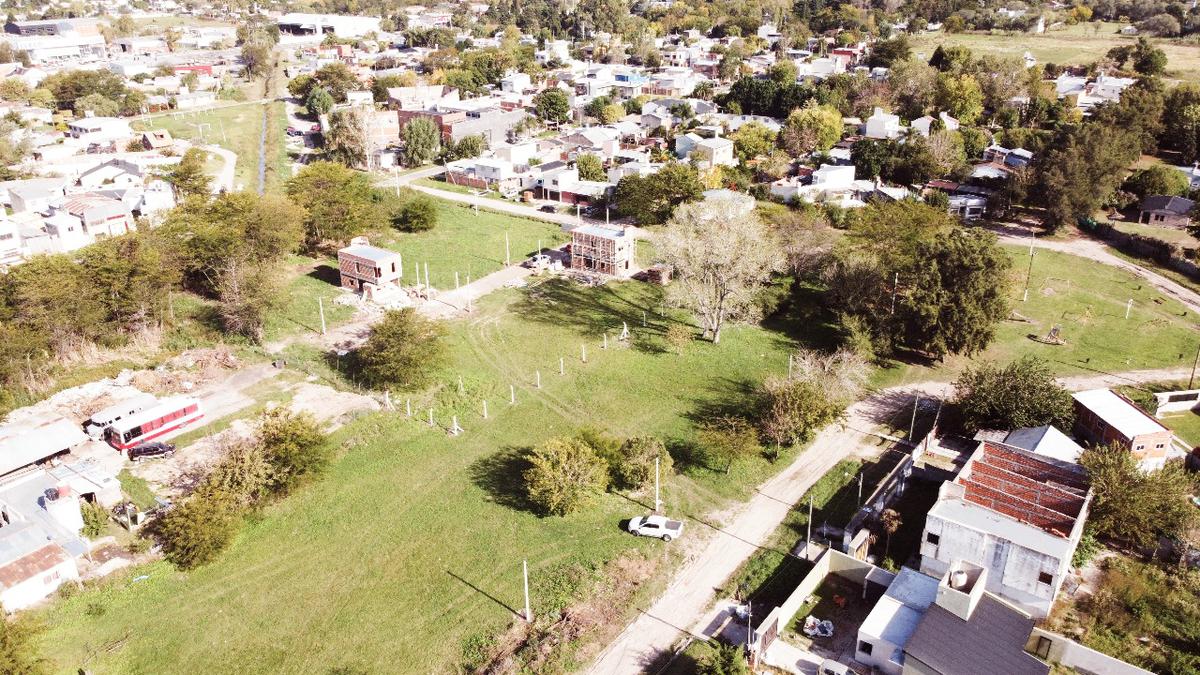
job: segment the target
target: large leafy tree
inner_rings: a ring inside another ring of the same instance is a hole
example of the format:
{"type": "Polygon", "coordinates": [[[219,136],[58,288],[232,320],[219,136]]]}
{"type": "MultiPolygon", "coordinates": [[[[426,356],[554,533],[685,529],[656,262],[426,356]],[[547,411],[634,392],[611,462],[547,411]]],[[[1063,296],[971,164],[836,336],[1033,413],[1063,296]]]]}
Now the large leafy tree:
{"type": "Polygon", "coordinates": [[[1062,132],[1038,157],[1035,164],[1035,190],[1045,211],[1044,223],[1052,232],[1079,218],[1090,217],[1113,193],[1120,185],[1127,168],[1140,154],[1140,140],[1127,130],[1094,123],[1086,123],[1078,127],[1062,132]]]}
{"type": "Polygon", "coordinates": [[[761,156],[769,155],[776,146],[777,134],[766,126],[756,121],[752,121],[741,126],[729,137],[734,141],[736,154],[743,163],[761,156]]]}
{"type": "Polygon", "coordinates": [[[544,121],[550,123],[562,123],[569,120],[571,113],[569,100],[566,93],[556,88],[549,88],[534,96],[533,101],[535,114],[544,121]]]}
{"type": "Polygon", "coordinates": [[[585,506],[593,496],[605,489],[608,481],[607,464],[590,445],[580,439],[555,437],[548,439],[531,450],[526,457],[530,465],[524,472],[523,476],[529,501],[545,513],[555,515],[567,515],[585,506]]]}
{"type": "Polygon", "coordinates": [[[939,239],[919,243],[916,262],[901,274],[905,279],[906,290],[897,309],[904,345],[940,358],[948,354],[974,355],[982,351],[994,339],[996,325],[1008,315],[1007,278],[1012,259],[997,246],[995,234],[986,231],[958,229],[939,239]]]}
{"type": "Polygon", "coordinates": [[[380,322],[373,326],[367,340],[357,352],[355,357],[363,380],[372,387],[383,389],[390,387],[402,389],[412,389],[426,383],[439,365],[445,352],[444,331],[439,324],[422,316],[410,307],[399,310],[388,311],[380,322]]]}
{"type": "Polygon", "coordinates": [[[843,118],[838,110],[829,106],[817,105],[813,100],[803,107],[793,110],[786,119],[781,135],[783,146],[793,156],[803,155],[814,152],[823,152],[828,150],[841,139],[843,128],[843,118]]]}
{"type": "Polygon", "coordinates": [[[49,672],[49,663],[39,655],[38,643],[42,626],[36,619],[23,614],[20,619],[0,621],[0,672],[16,675],[41,675],[49,672]]]}
{"type": "Polygon", "coordinates": [[[781,248],[754,211],[745,212],[736,200],[719,199],[679,206],[658,242],[659,256],[674,269],[676,278],[668,288],[672,299],[695,314],[704,333],[715,344],[720,342],[722,330],[727,321],[754,318],[759,306],[757,300],[758,292],[785,263],[781,248]]]}
{"type": "Polygon", "coordinates": [[[323,161],[308,164],[286,184],[286,191],[292,202],[305,209],[304,228],[304,239],[307,250],[316,250],[324,246],[341,246],[351,238],[363,232],[371,223],[371,219],[377,210],[374,200],[374,191],[367,176],[338,163],[323,161]]]}
{"type": "Polygon", "coordinates": [[[664,166],[658,173],[646,176],[630,175],[621,178],[615,190],[616,211],[623,217],[630,217],[643,224],[659,224],[667,221],[677,206],[700,199],[703,189],[697,170],[691,165],[672,162],[664,166]]]}
{"type": "Polygon", "coordinates": [[[597,155],[590,153],[585,153],[578,156],[576,160],[576,165],[580,179],[592,181],[606,181],[606,175],[602,161],[597,155]]]}
{"type": "Polygon", "coordinates": [[[1181,153],[1183,162],[1192,162],[1200,160],[1200,85],[1193,83],[1183,83],[1171,90],[1165,97],[1162,115],[1163,126],[1162,133],[1162,144],[1181,153]]]}
{"type": "Polygon", "coordinates": [[[1080,456],[1080,464],[1087,470],[1093,493],[1088,520],[1089,525],[1098,535],[1138,547],[1156,546],[1159,536],[1180,537],[1195,526],[1198,511],[1188,501],[1194,487],[1193,480],[1180,463],[1173,462],[1158,470],[1146,472],[1140,470],[1134,458],[1126,447],[1109,445],[1089,448],[1080,456]]]}
{"type": "Polygon", "coordinates": [[[356,75],[345,63],[335,62],[322,67],[314,73],[314,78],[319,85],[328,91],[335,101],[339,103],[345,102],[347,92],[360,89],[362,84],[356,75]]]}
{"type": "Polygon", "coordinates": [[[207,156],[205,152],[197,148],[189,148],[184,154],[180,162],[167,173],[165,177],[168,183],[172,185],[177,196],[185,198],[203,196],[209,194],[212,180],[205,170],[207,156]]]}
{"type": "Polygon", "coordinates": [[[1070,393],[1057,382],[1045,361],[1033,356],[1025,356],[1003,366],[990,361],[968,368],[955,383],[956,391],[955,405],[966,430],[972,433],[981,429],[1007,430],[1051,424],[1065,430],[1070,430],[1074,419],[1073,403],[1070,393]]]}
{"type": "Polygon", "coordinates": [[[436,158],[441,147],[441,133],[437,124],[433,119],[425,117],[417,117],[407,122],[401,130],[401,134],[404,145],[404,155],[407,162],[410,166],[418,166],[429,163],[436,158]]]}
{"type": "Polygon", "coordinates": [[[359,167],[367,165],[371,151],[368,145],[368,136],[362,113],[356,109],[335,111],[330,117],[329,128],[324,135],[324,152],[330,159],[351,167],[359,167]]]}

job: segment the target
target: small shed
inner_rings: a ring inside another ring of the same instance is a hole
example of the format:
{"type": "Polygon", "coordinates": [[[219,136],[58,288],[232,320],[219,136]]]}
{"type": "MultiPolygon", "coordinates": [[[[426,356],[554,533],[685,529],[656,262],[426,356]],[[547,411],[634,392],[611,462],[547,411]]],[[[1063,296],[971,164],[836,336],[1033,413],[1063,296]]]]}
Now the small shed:
{"type": "Polygon", "coordinates": [[[1190,215],[1196,203],[1192,200],[1175,196],[1155,195],[1145,197],[1139,208],[1139,223],[1155,225],[1166,227],[1185,228],[1190,224],[1190,215]]]}

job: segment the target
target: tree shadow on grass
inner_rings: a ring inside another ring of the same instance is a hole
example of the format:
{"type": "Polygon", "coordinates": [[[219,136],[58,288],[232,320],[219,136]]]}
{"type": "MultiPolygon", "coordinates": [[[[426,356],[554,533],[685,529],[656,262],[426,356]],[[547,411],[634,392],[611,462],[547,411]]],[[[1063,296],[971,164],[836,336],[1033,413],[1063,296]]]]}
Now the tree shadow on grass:
{"type": "Polygon", "coordinates": [[[598,338],[606,331],[610,333],[609,340],[614,340],[625,323],[632,332],[636,330],[662,334],[674,320],[659,316],[661,289],[649,286],[644,289],[625,286],[627,292],[619,293],[610,286],[587,287],[564,278],[556,278],[527,288],[516,305],[516,311],[524,318],[553,325],[570,327],[582,334],[598,338]],[[643,312],[648,323],[642,327],[643,312]]]}
{"type": "Polygon", "coordinates": [[[478,460],[468,468],[472,482],[489,494],[492,501],[506,507],[542,515],[541,511],[527,499],[523,478],[524,471],[532,466],[526,455],[529,449],[508,446],[493,454],[478,460]]]}
{"type": "Polygon", "coordinates": [[[319,264],[309,271],[306,276],[329,284],[335,286],[340,286],[341,282],[340,272],[337,267],[327,264],[319,264]]]}

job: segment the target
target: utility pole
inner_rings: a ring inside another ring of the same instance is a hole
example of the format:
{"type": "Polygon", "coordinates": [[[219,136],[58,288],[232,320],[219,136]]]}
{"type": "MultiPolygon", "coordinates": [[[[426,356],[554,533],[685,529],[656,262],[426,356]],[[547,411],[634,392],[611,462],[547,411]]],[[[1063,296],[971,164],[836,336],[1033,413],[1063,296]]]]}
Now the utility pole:
{"type": "Polygon", "coordinates": [[[507,230],[505,230],[505,262],[506,266],[511,264],[509,234],[507,230]]]}
{"type": "Polygon", "coordinates": [[[1029,264],[1027,270],[1027,275],[1024,293],[1023,296],[1023,302],[1028,302],[1029,289],[1031,281],[1031,276],[1034,257],[1034,250],[1031,237],[1029,264]]]}
{"type": "Polygon", "coordinates": [[[660,458],[656,456],[655,461],[655,512],[660,512],[662,500],[660,498],[660,458]]]}
{"type": "Polygon", "coordinates": [[[910,443],[912,443],[915,430],[915,419],[920,398],[919,395],[915,397],[913,407],[912,418],[910,424],[910,428],[909,439],[910,443]]]}
{"type": "Polygon", "coordinates": [[[323,298],[318,297],[319,312],[321,325],[321,334],[324,335],[326,334],[326,324],[325,315],[323,309],[323,298]]]}
{"type": "Polygon", "coordinates": [[[1198,346],[1196,358],[1195,358],[1189,382],[1188,388],[1191,389],[1196,375],[1197,367],[1200,366],[1200,346],[1198,346]]]}
{"type": "Polygon", "coordinates": [[[531,612],[529,595],[528,574],[527,560],[523,560],[523,567],[524,596],[525,602],[525,619],[527,623],[532,621],[532,616],[531,612]]]}
{"type": "Polygon", "coordinates": [[[896,298],[898,287],[898,271],[894,277],[894,283],[891,304],[891,308],[890,312],[893,316],[895,312],[896,298]]]}
{"type": "MultiPolygon", "coordinates": [[[[813,497],[810,493],[809,516],[807,526],[807,538],[806,543],[811,545],[812,539],[811,534],[813,514],[813,497]]],[[[806,554],[807,552],[807,545],[806,547],[806,554]]]]}

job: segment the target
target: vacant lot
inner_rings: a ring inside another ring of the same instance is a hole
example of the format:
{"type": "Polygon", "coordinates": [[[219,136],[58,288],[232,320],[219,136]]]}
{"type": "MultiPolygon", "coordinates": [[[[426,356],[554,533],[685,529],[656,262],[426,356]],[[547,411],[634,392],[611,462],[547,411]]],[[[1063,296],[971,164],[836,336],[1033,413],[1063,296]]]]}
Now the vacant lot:
{"type": "Polygon", "coordinates": [[[85,667],[96,672],[313,673],[343,666],[373,672],[447,672],[459,660],[464,639],[503,628],[521,602],[520,561],[529,560],[535,613],[555,590],[546,586],[568,565],[593,566],[634,547],[656,557],[671,550],[658,541],[632,539],[617,527],[621,519],[645,510],[644,496],[601,495],[591,510],[566,518],[542,518],[526,509],[518,489],[521,462],[514,453],[549,436],[593,425],[619,435],[657,434],[671,441],[681,473],[667,478],[664,495],[669,511],[690,518],[724,505],[782,466],[758,457],[737,463],[729,474],[689,460],[693,421],[716,408],[737,403],[745,389],[768,371],[786,368],[787,336],[748,326],[730,329],[719,347],[696,341],[681,355],[666,352],[660,336],[669,320],[655,317],[660,289],[632,282],[593,290],[554,282],[527,291],[507,290],[484,300],[472,320],[451,324],[452,359],[435,388],[412,398],[421,420],[408,420],[401,414],[375,414],[349,424],[334,437],[344,454],[325,479],[257,516],[219,562],[185,575],[161,563],[130,571],[102,587],[61,602],[44,614],[52,628],[41,644],[60,673],[85,667]],[[635,334],[631,346],[612,339],[624,320],[635,334]],[[442,429],[456,413],[466,433],[450,438],[442,429]],[[578,361],[579,344],[589,344],[589,363],[578,361]],[[491,402],[491,418],[480,419],[480,401],[491,402]],[[507,405],[509,384],[517,386],[517,406],[507,405]],[[603,330],[610,331],[609,351],[598,348],[603,330]],[[422,423],[432,406],[439,429],[422,423]],[[567,375],[557,374],[559,355],[566,356],[567,375]],[[532,387],[536,370],[542,371],[542,389],[532,387]],[[650,311],[650,326],[641,328],[642,310],[650,311]],[[457,376],[462,375],[466,394],[458,394],[457,376]]]}
{"type": "MultiPolygon", "coordinates": [[[[1015,261],[1010,275],[1013,318],[1000,324],[995,342],[980,357],[1005,362],[1028,353],[1047,359],[1054,370],[1065,375],[1102,371],[1118,372],[1142,369],[1190,366],[1200,337],[1197,333],[1200,318],[1175,300],[1164,296],[1135,275],[1081,257],[1039,249],[1035,253],[1030,274],[1029,248],[1005,246],[1015,261]],[[1046,336],[1053,327],[1059,326],[1064,345],[1050,345],[1031,338],[1046,336]],[[1028,301],[1023,301],[1027,272],[1030,278],[1028,301]],[[1129,319],[1125,318],[1126,304],[1131,298],[1134,302],[1129,319]]],[[[944,363],[899,366],[882,371],[876,379],[881,384],[952,378],[972,361],[962,357],[948,357],[944,363]]]]}
{"type": "Polygon", "coordinates": [[[556,224],[481,209],[477,212],[466,206],[438,200],[438,218],[436,227],[428,232],[409,234],[392,230],[375,243],[399,252],[403,255],[406,286],[415,282],[416,263],[421,264],[423,283],[424,265],[429,264],[429,280],[435,288],[453,289],[457,271],[460,283],[466,284],[468,274],[473,280],[502,268],[505,261],[505,237],[507,232],[511,261],[515,264],[536,253],[539,241],[546,248],[560,245],[569,238],[556,224]]]}
{"type": "MultiPolygon", "coordinates": [[[[1088,64],[1102,58],[1111,47],[1135,43],[1136,37],[1118,35],[1118,31],[1125,24],[1097,22],[1077,25],[1048,31],[1040,35],[1029,33],[1012,34],[966,33],[955,34],[929,33],[916,36],[913,42],[914,55],[927,60],[938,45],[967,46],[977,55],[1013,56],[1020,57],[1027,51],[1041,64],[1053,63],[1061,65],[1088,64]]],[[[1200,76],[1200,50],[1181,41],[1153,39],[1154,43],[1164,50],[1168,58],[1167,77],[1180,80],[1192,80],[1200,76]]]]}
{"type": "MultiPolygon", "coordinates": [[[[261,135],[263,130],[263,106],[259,104],[243,104],[196,112],[183,112],[160,115],[135,123],[135,129],[166,129],[176,138],[221,146],[237,154],[234,181],[235,190],[257,191],[259,184],[259,164],[261,135]]],[[[290,175],[289,162],[285,149],[284,136],[286,121],[283,102],[272,102],[267,107],[267,147],[266,186],[269,191],[279,191],[284,180],[290,175]]]]}

